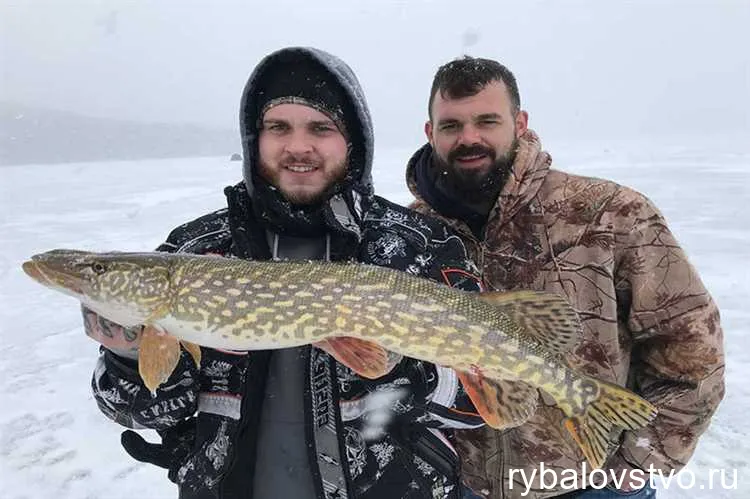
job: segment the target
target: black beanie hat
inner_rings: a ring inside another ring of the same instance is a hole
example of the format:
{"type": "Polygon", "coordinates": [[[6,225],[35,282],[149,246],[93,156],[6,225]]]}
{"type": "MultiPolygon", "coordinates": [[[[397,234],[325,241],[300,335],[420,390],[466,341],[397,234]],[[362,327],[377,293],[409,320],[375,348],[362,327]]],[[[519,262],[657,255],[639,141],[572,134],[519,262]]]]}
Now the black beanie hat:
{"type": "Polygon", "coordinates": [[[258,83],[255,104],[255,115],[259,121],[256,125],[261,129],[261,121],[266,111],[276,105],[284,103],[296,103],[311,107],[325,114],[332,119],[344,136],[349,139],[349,133],[356,125],[355,112],[341,85],[329,72],[326,68],[316,61],[309,58],[296,57],[289,53],[286,57],[279,57],[265,72],[258,83]]]}

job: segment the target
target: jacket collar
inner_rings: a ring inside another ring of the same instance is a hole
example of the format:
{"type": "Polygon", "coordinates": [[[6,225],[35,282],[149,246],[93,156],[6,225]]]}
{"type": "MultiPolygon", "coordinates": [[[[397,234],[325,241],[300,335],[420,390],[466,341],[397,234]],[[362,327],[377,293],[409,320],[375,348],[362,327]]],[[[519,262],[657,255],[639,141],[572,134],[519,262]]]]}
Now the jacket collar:
{"type": "MultiPolygon", "coordinates": [[[[496,230],[512,218],[536,196],[549,170],[551,163],[551,156],[543,150],[538,135],[530,128],[519,140],[518,151],[511,171],[486,221],[485,233],[496,230]]],[[[406,176],[408,186],[415,198],[429,206],[444,217],[459,220],[471,229],[473,234],[477,236],[476,226],[477,222],[470,211],[460,206],[460,200],[450,200],[427,181],[428,176],[418,170],[431,167],[432,146],[427,144],[416,152],[408,162],[406,176]]]]}

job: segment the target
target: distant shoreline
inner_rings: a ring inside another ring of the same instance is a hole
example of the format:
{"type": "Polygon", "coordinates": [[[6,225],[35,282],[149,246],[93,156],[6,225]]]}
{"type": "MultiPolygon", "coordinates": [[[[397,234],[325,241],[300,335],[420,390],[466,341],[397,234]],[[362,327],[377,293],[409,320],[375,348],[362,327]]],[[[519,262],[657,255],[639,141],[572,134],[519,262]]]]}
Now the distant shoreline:
{"type": "Polygon", "coordinates": [[[30,107],[0,102],[0,165],[47,164],[106,161],[125,161],[187,157],[226,156],[227,160],[242,149],[239,138],[234,130],[218,129],[189,124],[146,123],[84,116],[69,112],[30,107]]]}

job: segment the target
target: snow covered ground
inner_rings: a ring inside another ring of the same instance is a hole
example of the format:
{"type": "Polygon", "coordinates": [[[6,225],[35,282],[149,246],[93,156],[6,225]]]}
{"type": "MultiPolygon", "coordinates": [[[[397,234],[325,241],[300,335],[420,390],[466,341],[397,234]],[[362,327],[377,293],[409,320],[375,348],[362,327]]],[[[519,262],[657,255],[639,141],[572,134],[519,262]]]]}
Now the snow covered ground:
{"type": "MultiPolygon", "coordinates": [[[[98,347],[83,334],[77,304],[34,283],[21,272],[20,263],[31,254],[54,248],[72,248],[96,250],[141,250],[155,247],[173,226],[223,205],[222,187],[240,179],[240,164],[220,157],[176,160],[14,166],[0,167],[0,412],[0,496],[9,499],[100,499],[157,499],[177,497],[163,470],[132,461],[119,445],[119,428],[99,413],[90,394],[89,382],[98,347]]],[[[644,142],[574,144],[547,144],[558,168],[613,179],[641,190],[658,204],[721,308],[728,355],[727,396],[689,467],[695,474],[695,488],[682,491],[675,482],[661,497],[750,497],[750,425],[746,420],[750,409],[750,353],[742,346],[750,334],[750,275],[747,262],[750,251],[750,221],[746,204],[750,202],[750,152],[745,145],[732,147],[690,139],[677,146],[644,142]],[[723,470],[730,486],[736,469],[736,490],[721,490],[718,472],[714,478],[714,489],[709,491],[709,469],[723,470]]],[[[403,204],[412,199],[403,182],[403,166],[411,151],[385,150],[376,157],[376,191],[403,204]]]]}

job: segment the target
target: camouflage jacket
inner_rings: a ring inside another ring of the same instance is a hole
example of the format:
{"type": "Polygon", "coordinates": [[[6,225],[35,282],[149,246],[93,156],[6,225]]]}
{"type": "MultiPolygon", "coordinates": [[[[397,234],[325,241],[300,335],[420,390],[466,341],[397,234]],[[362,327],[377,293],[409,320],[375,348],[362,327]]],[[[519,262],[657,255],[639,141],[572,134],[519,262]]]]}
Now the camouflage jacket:
{"type": "MultiPolygon", "coordinates": [[[[723,341],[718,309],[655,205],[640,193],[610,181],[573,175],[551,169],[551,157],[542,150],[538,136],[531,130],[521,138],[513,169],[489,216],[482,241],[476,238],[464,222],[441,215],[437,206],[428,206],[423,195],[425,186],[417,182],[416,169],[429,167],[432,151],[427,144],[410,159],[406,180],[417,199],[411,207],[444,220],[460,232],[491,290],[528,289],[551,291],[566,297],[579,312],[584,325],[584,339],[566,358],[570,365],[587,374],[627,386],[658,406],[660,413],[653,425],[636,432],[626,432],[606,467],[619,471],[628,468],[678,470],[687,463],[724,394],[724,366],[723,341]]],[[[525,489],[519,473],[511,475],[511,469],[524,470],[527,478],[537,468],[530,497],[551,497],[563,491],[543,489],[539,480],[540,462],[547,468],[582,470],[583,456],[561,425],[564,413],[549,403],[542,403],[536,414],[521,427],[499,432],[488,427],[457,434],[465,481],[489,498],[518,497],[525,489]]]]}

